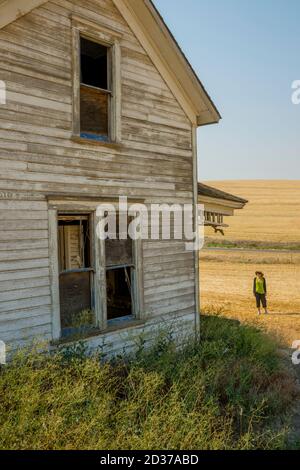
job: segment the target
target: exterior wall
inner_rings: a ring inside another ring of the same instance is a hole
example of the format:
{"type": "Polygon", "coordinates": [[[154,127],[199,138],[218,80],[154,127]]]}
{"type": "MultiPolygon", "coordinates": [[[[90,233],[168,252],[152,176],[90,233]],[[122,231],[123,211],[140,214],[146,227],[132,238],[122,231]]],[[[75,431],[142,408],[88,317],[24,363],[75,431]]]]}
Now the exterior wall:
{"type": "MultiPolygon", "coordinates": [[[[142,344],[145,349],[149,347],[162,332],[166,334],[171,334],[173,338],[177,340],[177,344],[182,345],[191,338],[195,337],[195,317],[194,313],[189,314],[176,312],[175,314],[171,314],[162,318],[157,317],[149,318],[147,322],[124,328],[120,328],[113,331],[107,330],[101,335],[85,339],[82,342],[86,349],[87,353],[99,352],[106,356],[117,356],[129,354],[137,350],[142,344]]],[[[64,348],[63,342],[60,347],[64,348]]],[[[72,345],[70,342],[67,346],[72,345]]]]}
{"type": "Polygon", "coordinates": [[[51,305],[49,271],[48,224],[47,202],[35,195],[7,192],[0,191],[0,212],[1,216],[0,228],[0,338],[12,348],[25,345],[27,340],[31,340],[36,336],[47,340],[51,339],[51,305]]]}
{"type": "MultiPolygon", "coordinates": [[[[0,30],[0,78],[7,84],[7,104],[0,107],[0,338],[8,343],[12,349],[25,344],[37,337],[48,340],[52,338],[52,303],[50,293],[48,210],[47,195],[71,195],[77,198],[88,196],[109,198],[126,195],[152,203],[193,203],[193,168],[192,125],[138,41],[110,0],[52,0],[0,30]],[[121,146],[113,146],[84,143],[72,140],[72,49],[71,12],[121,33],[121,146]]],[[[194,327],[195,299],[195,253],[186,252],[183,241],[143,241],[144,314],[148,318],[187,318],[188,330],[194,327]]]]}

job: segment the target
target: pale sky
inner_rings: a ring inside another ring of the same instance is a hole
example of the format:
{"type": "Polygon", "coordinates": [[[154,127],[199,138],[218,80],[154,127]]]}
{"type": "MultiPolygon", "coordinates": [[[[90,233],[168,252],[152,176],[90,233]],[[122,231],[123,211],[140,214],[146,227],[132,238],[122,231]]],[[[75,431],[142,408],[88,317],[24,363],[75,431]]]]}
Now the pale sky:
{"type": "Polygon", "coordinates": [[[223,117],[221,124],[200,128],[199,133],[198,151],[199,157],[199,179],[204,180],[241,179],[300,179],[300,105],[292,105],[292,82],[300,79],[300,0],[154,0],[155,4],[164,18],[223,117]]]}

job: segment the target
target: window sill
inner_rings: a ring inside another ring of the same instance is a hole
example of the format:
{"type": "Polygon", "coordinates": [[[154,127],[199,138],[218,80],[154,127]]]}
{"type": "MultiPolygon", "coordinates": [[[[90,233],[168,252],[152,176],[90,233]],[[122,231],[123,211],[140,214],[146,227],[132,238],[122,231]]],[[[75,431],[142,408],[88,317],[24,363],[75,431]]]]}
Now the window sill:
{"type": "Polygon", "coordinates": [[[71,140],[76,143],[83,145],[89,145],[95,147],[99,147],[110,148],[118,150],[122,150],[122,144],[118,142],[104,141],[90,139],[75,135],[72,135],[71,140]]]}
{"type": "Polygon", "coordinates": [[[134,328],[142,326],[145,324],[145,320],[135,319],[130,320],[126,320],[110,325],[104,330],[95,329],[86,334],[82,336],[79,336],[75,338],[70,337],[70,338],[66,337],[55,341],[51,341],[50,344],[52,348],[66,346],[70,346],[75,344],[79,342],[87,342],[95,338],[98,338],[107,334],[134,328]]]}

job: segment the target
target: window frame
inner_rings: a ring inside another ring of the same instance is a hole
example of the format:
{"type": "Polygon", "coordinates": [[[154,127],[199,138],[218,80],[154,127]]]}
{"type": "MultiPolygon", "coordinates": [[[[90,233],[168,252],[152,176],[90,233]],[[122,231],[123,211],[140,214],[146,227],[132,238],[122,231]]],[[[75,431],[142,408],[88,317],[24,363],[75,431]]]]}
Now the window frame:
{"type": "MultiPolygon", "coordinates": [[[[61,318],[60,313],[59,278],[58,228],[58,218],[59,214],[88,214],[90,219],[91,253],[91,267],[93,270],[93,277],[94,297],[93,301],[95,312],[96,326],[97,330],[93,336],[102,335],[110,326],[109,321],[107,319],[107,300],[106,271],[107,273],[105,250],[105,240],[101,240],[97,238],[96,233],[97,222],[96,211],[100,201],[96,203],[89,203],[83,208],[79,200],[78,201],[58,202],[49,202],[48,212],[49,216],[49,240],[50,276],[52,316],[52,341],[58,341],[62,340],[61,318]]],[[[145,321],[144,302],[143,259],[143,252],[142,239],[132,240],[133,246],[133,263],[136,269],[133,269],[134,283],[133,287],[134,297],[134,301],[132,306],[133,312],[133,317],[131,321],[121,319],[114,327],[121,330],[127,323],[129,327],[132,322],[145,321]]]]}
{"type": "MultiPolygon", "coordinates": [[[[106,273],[105,277],[107,281],[107,276],[108,272],[116,270],[125,268],[130,270],[130,277],[131,287],[130,291],[131,299],[131,314],[127,316],[131,319],[131,321],[135,319],[138,314],[137,309],[137,304],[136,299],[137,295],[136,286],[137,278],[136,274],[137,266],[137,255],[135,247],[136,240],[130,240],[131,246],[131,256],[130,260],[117,260],[120,262],[112,262],[111,257],[110,258],[110,263],[108,257],[106,254],[109,243],[109,239],[105,239],[103,247],[104,251],[105,265],[105,269],[106,273]]],[[[114,319],[109,319],[107,313],[106,315],[107,326],[112,325],[118,322],[126,321],[125,320],[126,317],[121,317],[114,319]]],[[[127,217],[127,231],[129,225],[131,221],[131,217],[127,217]]],[[[117,212],[117,217],[118,223],[120,213],[117,212]]],[[[107,291],[107,284],[106,286],[106,293],[107,291]]]]}
{"type": "Polygon", "coordinates": [[[72,137],[83,142],[90,142],[102,145],[117,144],[121,143],[121,73],[120,69],[121,65],[121,57],[120,40],[122,36],[119,32],[113,31],[84,19],[73,16],[72,19],[72,77],[73,87],[72,112],[73,116],[72,133],[72,137]],[[111,90],[109,102],[108,117],[108,140],[100,140],[81,136],[80,121],[80,97],[81,79],[80,60],[81,56],[80,47],[81,38],[89,40],[108,48],[110,67],[110,78],[111,90]]]}

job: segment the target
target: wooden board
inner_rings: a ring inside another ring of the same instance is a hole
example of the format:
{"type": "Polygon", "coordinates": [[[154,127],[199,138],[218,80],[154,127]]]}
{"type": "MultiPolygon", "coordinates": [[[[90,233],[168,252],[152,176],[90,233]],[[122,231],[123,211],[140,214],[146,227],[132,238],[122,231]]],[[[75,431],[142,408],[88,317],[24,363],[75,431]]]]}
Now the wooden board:
{"type": "MultiPolygon", "coordinates": [[[[99,201],[124,195],[151,203],[193,203],[193,154],[192,125],[177,100],[128,25],[111,0],[51,0],[0,31],[0,77],[7,82],[8,94],[7,106],[0,109],[0,323],[10,322],[4,336],[12,348],[26,344],[38,337],[45,339],[57,338],[59,327],[56,315],[59,308],[58,283],[52,282],[58,275],[52,261],[57,248],[55,225],[55,209],[48,210],[46,194],[88,196],[99,197],[99,201]],[[92,30],[91,24],[97,24],[97,34],[110,34],[116,38],[115,56],[118,61],[119,85],[112,91],[116,97],[115,120],[119,142],[118,146],[106,146],[72,139],[73,127],[73,56],[72,40],[76,35],[72,28],[73,15],[89,22],[88,30],[92,30]],[[52,231],[49,237],[48,220],[52,231]],[[10,283],[15,282],[15,290],[10,283]]],[[[142,294],[139,302],[140,318],[148,319],[170,315],[191,319],[195,307],[193,288],[195,281],[195,269],[193,256],[185,250],[184,242],[174,240],[167,242],[153,241],[137,247],[134,254],[143,252],[143,258],[134,259],[139,268],[137,283],[142,294]]],[[[100,311],[105,312],[103,301],[106,295],[99,287],[96,301],[100,311]]],[[[95,282],[102,284],[104,277],[99,275],[95,282]]],[[[120,349],[120,339],[112,349],[120,349]]]]}

